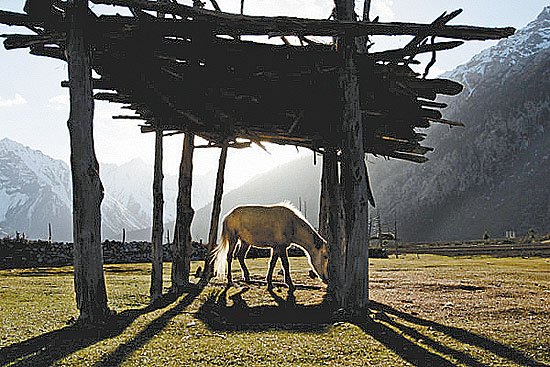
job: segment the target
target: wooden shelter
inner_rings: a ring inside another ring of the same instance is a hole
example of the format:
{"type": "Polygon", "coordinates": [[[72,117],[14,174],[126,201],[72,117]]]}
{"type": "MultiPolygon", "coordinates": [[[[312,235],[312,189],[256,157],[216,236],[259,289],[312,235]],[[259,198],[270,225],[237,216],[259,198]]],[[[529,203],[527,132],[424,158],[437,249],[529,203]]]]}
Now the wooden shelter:
{"type": "MultiPolygon", "coordinates": [[[[435,60],[436,52],[458,46],[465,40],[497,39],[511,35],[514,28],[489,28],[445,25],[462,11],[445,13],[430,24],[369,22],[367,11],[359,23],[351,0],[335,0],[335,20],[317,20],[286,17],[261,17],[222,13],[216,1],[210,0],[216,11],[182,5],[175,1],[119,0],[91,0],[94,4],[116,5],[130,8],[131,16],[97,14],[89,9],[87,0],[27,0],[26,14],[0,11],[0,23],[27,27],[35,33],[4,35],[6,49],[29,48],[32,54],[66,60],[69,64],[69,81],[65,83],[71,91],[71,116],[68,124],[71,137],[75,216],[75,286],[82,319],[94,319],[107,312],[99,238],[101,191],[92,137],[93,98],[122,104],[135,114],[113,117],[143,120],[141,131],[157,133],[157,149],[155,191],[156,225],[153,231],[155,258],[159,261],[158,244],[162,236],[162,220],[157,216],[162,205],[161,180],[162,134],[186,133],[186,141],[182,155],[175,255],[172,277],[173,287],[185,286],[188,281],[189,228],[194,214],[190,204],[193,140],[194,135],[207,139],[209,147],[222,147],[209,242],[210,249],[216,242],[226,153],[229,147],[240,148],[267,142],[305,147],[324,155],[323,167],[320,226],[330,245],[330,291],[339,306],[352,310],[365,309],[368,299],[368,265],[367,200],[374,204],[368,183],[364,155],[368,153],[423,163],[430,148],[421,144],[427,134],[418,130],[428,128],[432,122],[460,125],[443,119],[440,110],[445,104],[434,101],[439,94],[456,95],[463,89],[459,83],[443,79],[430,79],[411,70],[416,55],[427,52],[433,55],[426,72],[435,60]],[[413,35],[413,40],[402,49],[368,53],[368,37],[372,35],[413,35]],[[286,44],[276,45],[242,40],[247,35],[280,37],[286,44]],[[314,42],[310,36],[332,36],[337,41],[332,44],[314,42]],[[298,36],[300,45],[289,44],[287,36],[298,36]],[[435,42],[435,36],[454,41],[435,42]],[[92,69],[100,76],[96,80],[91,77],[92,69]]],[[[159,278],[162,267],[155,266],[151,290],[152,298],[159,297],[162,287],[159,278]]]]}

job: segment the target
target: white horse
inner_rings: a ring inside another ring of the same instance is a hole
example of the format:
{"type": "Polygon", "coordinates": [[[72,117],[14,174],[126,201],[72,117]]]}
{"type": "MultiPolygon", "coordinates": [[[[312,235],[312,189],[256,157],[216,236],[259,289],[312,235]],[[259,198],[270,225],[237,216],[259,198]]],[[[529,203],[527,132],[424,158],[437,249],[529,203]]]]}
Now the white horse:
{"type": "Polygon", "coordinates": [[[297,209],[287,203],[270,206],[255,205],[251,206],[238,206],[224,217],[220,244],[213,251],[214,270],[216,275],[221,276],[227,275],[228,285],[232,285],[231,264],[233,257],[238,258],[246,282],[250,282],[250,276],[244,260],[250,247],[271,248],[271,255],[267,277],[268,289],[273,289],[272,274],[278,258],[280,257],[285,273],[285,281],[292,292],[295,288],[290,277],[287,249],[291,244],[295,245],[305,250],[310,264],[317,275],[326,283],[328,278],[327,269],[328,258],[327,243],[297,209]],[[237,245],[240,239],[240,246],[237,252],[237,245]]]}

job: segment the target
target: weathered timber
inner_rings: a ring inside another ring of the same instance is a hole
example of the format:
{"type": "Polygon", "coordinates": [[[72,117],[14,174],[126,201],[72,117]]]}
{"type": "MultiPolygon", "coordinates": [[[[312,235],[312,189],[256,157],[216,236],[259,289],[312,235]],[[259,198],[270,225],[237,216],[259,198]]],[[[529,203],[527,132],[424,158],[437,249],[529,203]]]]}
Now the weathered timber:
{"type": "Polygon", "coordinates": [[[101,213],[100,208],[103,197],[103,189],[99,175],[99,165],[96,158],[93,139],[93,115],[94,105],[91,82],[90,52],[84,36],[85,19],[87,10],[87,0],[70,0],[69,7],[70,28],[67,37],[68,70],[70,83],[70,114],[68,122],[71,150],[71,166],[73,186],[74,280],[77,306],[80,312],[79,320],[83,322],[95,322],[109,314],[103,269],[103,253],[101,243],[101,213]]]}
{"type": "Polygon", "coordinates": [[[221,205],[223,193],[224,178],[228,147],[227,139],[222,146],[220,154],[218,170],[217,173],[215,190],[211,216],[208,242],[207,247],[207,254],[204,265],[204,269],[201,282],[207,282],[212,275],[212,261],[211,254],[217,242],[219,223],[221,211],[221,205]]]}
{"type": "Polygon", "coordinates": [[[189,278],[191,255],[191,225],[194,213],[191,203],[194,142],[194,134],[190,133],[186,133],[184,139],[179,174],[179,188],[177,202],[177,212],[174,232],[173,255],[171,277],[172,284],[170,289],[174,292],[179,292],[190,284],[189,278]]]}
{"type": "Polygon", "coordinates": [[[159,128],[155,135],[155,157],[154,168],[153,191],[153,212],[152,235],[151,244],[152,242],[152,266],[150,292],[150,301],[154,302],[159,299],[162,294],[163,283],[162,279],[163,275],[163,217],[164,207],[163,188],[162,184],[163,180],[163,132],[159,128]]]}
{"type": "Polygon", "coordinates": [[[319,219],[319,233],[327,240],[328,250],[328,294],[332,296],[335,303],[337,303],[336,293],[343,287],[343,253],[341,243],[338,239],[342,236],[344,227],[340,225],[340,221],[343,214],[340,197],[341,193],[341,187],[339,181],[337,148],[329,146],[323,154],[321,184],[319,219]]]}
{"type": "Polygon", "coordinates": [[[430,121],[443,124],[450,125],[451,127],[455,126],[460,127],[465,127],[465,124],[460,122],[456,122],[444,119],[438,118],[428,118],[430,121]]]}
{"type": "Polygon", "coordinates": [[[401,59],[407,56],[417,55],[417,54],[429,52],[446,50],[455,48],[463,44],[463,41],[452,41],[448,42],[441,42],[433,44],[422,45],[416,48],[412,49],[399,49],[370,53],[369,56],[375,60],[387,61],[401,59]]]}
{"type": "MultiPolygon", "coordinates": [[[[340,232],[336,241],[344,249],[343,260],[342,288],[333,291],[333,295],[341,308],[352,314],[366,312],[368,305],[369,296],[368,277],[368,190],[367,175],[364,162],[363,133],[363,126],[361,118],[359,87],[355,46],[355,41],[353,37],[346,36],[338,38],[338,51],[341,55],[340,78],[339,78],[343,104],[342,108],[341,179],[342,191],[340,199],[342,204],[343,220],[339,220],[340,232]]],[[[342,20],[354,20],[354,0],[336,0],[336,18],[342,20]]]]}
{"type": "MultiPolygon", "coordinates": [[[[469,40],[479,40],[496,39],[508,36],[514,33],[514,28],[489,28],[469,26],[443,26],[435,28],[428,24],[402,23],[387,23],[357,22],[350,20],[331,21],[286,17],[275,17],[251,16],[223,13],[203,9],[199,9],[179,4],[161,4],[144,0],[92,0],[92,3],[133,7],[149,10],[158,11],[178,15],[186,19],[190,17],[205,24],[204,29],[223,34],[260,35],[301,35],[336,36],[345,34],[350,36],[371,35],[415,35],[420,33],[426,36],[436,35],[442,37],[469,40]]],[[[182,20],[164,20],[165,25],[171,22],[186,22],[182,20]]]]}

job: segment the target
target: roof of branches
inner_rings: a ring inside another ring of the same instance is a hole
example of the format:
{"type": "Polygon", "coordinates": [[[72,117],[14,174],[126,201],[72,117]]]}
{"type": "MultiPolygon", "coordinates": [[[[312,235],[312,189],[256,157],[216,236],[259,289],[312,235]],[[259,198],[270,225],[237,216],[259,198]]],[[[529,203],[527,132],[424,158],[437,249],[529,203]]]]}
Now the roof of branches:
{"type": "MultiPolygon", "coordinates": [[[[409,67],[418,53],[430,52],[435,62],[435,52],[459,46],[463,41],[434,42],[434,36],[457,39],[495,39],[505,37],[515,32],[512,28],[487,28],[445,25],[461,11],[443,15],[430,24],[359,22],[346,22],[278,17],[258,17],[230,14],[185,6],[174,2],[135,0],[91,0],[95,3],[128,6],[133,16],[108,15],[89,12],[88,22],[84,27],[92,47],[92,67],[100,76],[92,85],[97,91],[95,98],[124,104],[136,114],[114,117],[143,119],[142,131],[150,131],[160,128],[167,131],[192,132],[206,139],[215,147],[227,142],[235,147],[264,142],[295,145],[320,150],[335,143],[341,126],[342,100],[338,80],[338,73],[341,57],[334,46],[315,42],[308,36],[373,35],[414,35],[413,40],[403,49],[357,55],[360,90],[360,100],[366,152],[424,163],[426,153],[432,149],[420,145],[425,136],[418,128],[428,128],[431,122],[457,124],[443,119],[439,109],[446,106],[435,101],[437,94],[456,95],[463,89],[459,83],[443,79],[425,79],[409,67]],[[241,40],[242,35],[266,35],[272,37],[299,36],[301,45],[273,45],[241,40]],[[161,18],[157,13],[169,15],[161,18]]],[[[34,31],[34,35],[5,35],[4,45],[7,49],[29,47],[32,54],[65,59],[64,49],[67,26],[64,19],[66,2],[27,1],[26,14],[0,11],[0,23],[25,26],[34,31]]]]}

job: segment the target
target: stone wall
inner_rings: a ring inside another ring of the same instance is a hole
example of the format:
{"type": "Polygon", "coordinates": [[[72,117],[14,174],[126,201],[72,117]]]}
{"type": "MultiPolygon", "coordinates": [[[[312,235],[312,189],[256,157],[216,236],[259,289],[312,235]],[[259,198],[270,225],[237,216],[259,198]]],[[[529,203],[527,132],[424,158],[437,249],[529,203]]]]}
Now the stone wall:
{"type": "MultiPolygon", "coordinates": [[[[31,241],[24,239],[0,239],[0,269],[21,268],[28,268],[46,266],[67,266],[73,264],[73,244],[64,242],[31,241]]],[[[117,263],[126,263],[151,262],[151,244],[148,242],[130,242],[106,241],[102,244],[104,255],[104,262],[108,264],[117,263]]],[[[195,260],[204,259],[206,251],[204,245],[194,242],[193,245],[194,249],[192,257],[195,260]]],[[[172,258],[170,248],[171,244],[163,244],[164,250],[164,262],[171,262],[172,258]]]]}

